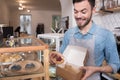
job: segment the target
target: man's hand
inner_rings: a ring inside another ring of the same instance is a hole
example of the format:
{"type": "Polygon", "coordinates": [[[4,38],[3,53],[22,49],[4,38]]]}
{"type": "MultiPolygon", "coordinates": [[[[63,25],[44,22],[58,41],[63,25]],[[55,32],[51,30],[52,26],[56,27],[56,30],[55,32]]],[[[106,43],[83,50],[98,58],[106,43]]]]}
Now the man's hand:
{"type": "Polygon", "coordinates": [[[85,80],[89,77],[94,73],[97,72],[97,67],[91,66],[87,66],[85,67],[81,67],[80,69],[84,71],[85,71],[83,78],[80,80],[85,80]]]}
{"type": "Polygon", "coordinates": [[[97,67],[93,66],[89,66],[81,67],[80,69],[84,71],[85,71],[85,73],[82,79],[80,80],[85,80],[93,74],[97,72],[101,72],[108,73],[112,72],[112,67],[108,65],[99,67],[95,66],[97,67]]]}
{"type": "Polygon", "coordinates": [[[64,62],[64,60],[63,55],[57,52],[51,52],[49,56],[50,62],[52,64],[60,64],[64,62]]]}

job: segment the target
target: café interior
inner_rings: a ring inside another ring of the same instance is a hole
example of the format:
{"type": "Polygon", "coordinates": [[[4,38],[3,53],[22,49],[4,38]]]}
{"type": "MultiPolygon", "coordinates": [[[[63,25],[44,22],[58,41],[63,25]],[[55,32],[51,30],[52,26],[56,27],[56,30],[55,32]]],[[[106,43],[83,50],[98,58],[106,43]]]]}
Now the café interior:
{"type": "MultiPolygon", "coordinates": [[[[53,51],[58,52],[60,48],[64,34],[68,29],[74,26],[76,26],[76,23],[72,12],[73,10],[72,0],[0,0],[0,59],[0,80],[58,80],[57,76],[56,75],[56,66],[54,65],[49,64],[49,53],[53,51]]],[[[96,12],[93,16],[93,21],[104,27],[109,30],[112,31],[115,36],[117,48],[119,56],[120,58],[120,0],[96,0],[96,12]]],[[[120,70],[115,74],[108,73],[104,75],[106,79],[104,80],[120,80],[120,70]]],[[[103,63],[104,66],[107,63],[103,63]]],[[[74,77],[73,79],[70,80],[74,80],[74,77]]]]}

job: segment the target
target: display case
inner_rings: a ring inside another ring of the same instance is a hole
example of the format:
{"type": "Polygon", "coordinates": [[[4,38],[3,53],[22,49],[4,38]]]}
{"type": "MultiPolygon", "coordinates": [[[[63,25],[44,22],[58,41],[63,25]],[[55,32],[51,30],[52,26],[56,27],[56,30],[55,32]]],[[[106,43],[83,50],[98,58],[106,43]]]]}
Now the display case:
{"type": "MultiPolygon", "coordinates": [[[[48,33],[44,34],[38,34],[37,37],[38,39],[42,39],[45,43],[49,45],[49,50],[51,51],[55,51],[59,52],[61,44],[62,44],[62,42],[64,35],[63,33],[48,33]]],[[[50,65],[49,70],[49,75],[51,79],[52,77],[52,80],[58,80],[56,76],[56,65],[50,65]]]]}
{"type": "Polygon", "coordinates": [[[49,52],[48,45],[43,42],[39,39],[35,39],[37,38],[30,36],[26,36],[28,37],[24,37],[14,38],[11,40],[13,41],[11,44],[11,41],[5,40],[4,41],[4,47],[3,45],[0,49],[0,80],[17,80],[22,79],[35,78],[39,78],[39,80],[43,79],[45,80],[49,80],[49,73],[48,75],[49,71],[49,52]],[[42,59],[40,55],[40,54],[42,53],[43,54],[42,59]]]}
{"type": "Polygon", "coordinates": [[[38,39],[42,39],[43,41],[49,45],[49,49],[52,50],[59,51],[60,49],[60,48],[64,35],[63,33],[48,33],[44,34],[38,34],[37,37],[38,39]]]}

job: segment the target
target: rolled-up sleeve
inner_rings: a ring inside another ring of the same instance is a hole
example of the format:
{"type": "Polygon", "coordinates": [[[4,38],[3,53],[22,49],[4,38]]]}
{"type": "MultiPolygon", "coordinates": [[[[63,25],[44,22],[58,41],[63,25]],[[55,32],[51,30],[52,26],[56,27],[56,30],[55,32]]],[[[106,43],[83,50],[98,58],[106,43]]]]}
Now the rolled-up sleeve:
{"type": "Polygon", "coordinates": [[[105,54],[106,60],[109,66],[110,65],[112,67],[113,71],[113,73],[116,73],[120,67],[120,61],[117,49],[116,42],[114,35],[110,32],[108,32],[106,38],[105,50],[105,54]]]}

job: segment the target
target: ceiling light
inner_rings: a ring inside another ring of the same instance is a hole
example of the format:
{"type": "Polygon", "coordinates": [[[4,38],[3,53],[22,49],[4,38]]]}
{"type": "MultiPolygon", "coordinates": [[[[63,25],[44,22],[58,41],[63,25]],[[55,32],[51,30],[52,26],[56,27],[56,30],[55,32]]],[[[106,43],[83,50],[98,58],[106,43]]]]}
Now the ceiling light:
{"type": "Polygon", "coordinates": [[[19,6],[22,6],[22,3],[19,3],[19,6]]]}
{"type": "Polygon", "coordinates": [[[31,12],[28,8],[27,12],[31,12]]]}
{"type": "Polygon", "coordinates": [[[18,7],[19,10],[23,10],[23,7],[18,7]]]}

